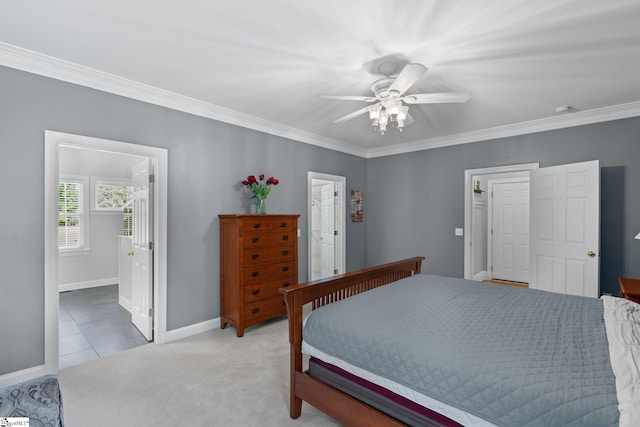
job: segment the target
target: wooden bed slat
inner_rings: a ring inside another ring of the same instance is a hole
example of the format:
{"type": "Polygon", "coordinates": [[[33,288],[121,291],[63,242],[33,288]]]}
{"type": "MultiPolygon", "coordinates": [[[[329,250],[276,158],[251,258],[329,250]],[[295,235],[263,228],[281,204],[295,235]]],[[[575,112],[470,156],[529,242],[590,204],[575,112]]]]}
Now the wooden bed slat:
{"type": "Polygon", "coordinates": [[[345,394],[322,382],[312,378],[302,371],[302,340],[303,306],[311,302],[312,311],[323,306],[396,281],[421,272],[421,267],[424,257],[414,257],[407,259],[360,270],[326,279],[300,284],[287,288],[281,288],[280,291],[284,296],[287,307],[289,322],[290,362],[290,416],[295,419],[301,415],[302,400],[306,401],[346,425],[404,425],[364,403],[345,394]]]}

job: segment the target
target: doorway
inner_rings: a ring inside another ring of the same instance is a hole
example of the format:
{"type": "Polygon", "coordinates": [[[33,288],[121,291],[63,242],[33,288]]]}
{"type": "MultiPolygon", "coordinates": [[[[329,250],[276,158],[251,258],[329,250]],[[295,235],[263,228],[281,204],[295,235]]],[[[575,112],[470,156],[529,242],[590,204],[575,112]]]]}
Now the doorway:
{"type": "Polygon", "coordinates": [[[308,272],[310,281],[316,280],[344,273],[345,265],[345,185],[346,181],[345,177],[313,172],[308,172],[308,199],[309,249],[308,272]]]}
{"type": "Polygon", "coordinates": [[[483,202],[473,199],[484,192],[482,178],[486,179],[493,174],[498,175],[493,179],[499,179],[509,173],[527,173],[530,178],[530,212],[529,255],[529,287],[561,293],[594,297],[599,297],[599,247],[600,177],[599,160],[539,168],[537,164],[512,166],[465,171],[465,225],[468,231],[465,235],[465,279],[484,280],[483,261],[478,255],[483,245],[477,243],[483,236],[478,230],[478,222],[474,220],[476,208],[483,208],[483,202]]]}
{"type": "Polygon", "coordinates": [[[530,163],[531,164],[512,165],[465,170],[464,192],[465,196],[464,207],[465,226],[464,241],[464,278],[474,280],[490,280],[491,276],[488,261],[488,238],[489,228],[487,187],[489,180],[507,179],[515,179],[527,177],[531,171],[539,167],[539,163],[530,163]]]}
{"type": "Polygon", "coordinates": [[[153,260],[150,273],[154,278],[152,287],[153,297],[151,302],[154,309],[154,341],[158,343],[166,342],[166,228],[167,194],[167,150],[158,148],[49,131],[45,131],[45,372],[56,373],[59,367],[59,330],[60,304],[58,296],[59,290],[59,279],[60,256],[58,237],[58,184],[60,173],[61,151],[68,148],[84,150],[112,155],[134,156],[148,159],[155,172],[154,187],[152,192],[153,214],[151,218],[151,234],[153,238],[153,260]]]}
{"type": "Polygon", "coordinates": [[[145,289],[150,290],[152,283],[145,283],[133,277],[134,265],[141,263],[134,260],[136,236],[141,235],[139,213],[153,213],[134,204],[140,187],[146,187],[135,182],[136,168],[149,163],[149,157],[60,145],[58,162],[60,177],[58,196],[60,210],[58,236],[59,334],[59,368],[68,367],[100,358],[144,344],[152,340],[151,332],[144,333],[144,326],[136,322],[133,290],[145,289]]]}

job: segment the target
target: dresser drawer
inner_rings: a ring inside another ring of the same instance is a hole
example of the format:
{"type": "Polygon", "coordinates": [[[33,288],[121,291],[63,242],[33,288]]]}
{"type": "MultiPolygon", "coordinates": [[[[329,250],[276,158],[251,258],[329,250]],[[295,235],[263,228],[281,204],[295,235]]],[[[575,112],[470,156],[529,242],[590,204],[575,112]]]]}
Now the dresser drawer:
{"type": "Polygon", "coordinates": [[[297,231],[297,219],[282,219],[280,220],[272,219],[270,223],[270,231],[274,232],[281,231],[297,231]]]}
{"type": "Polygon", "coordinates": [[[243,265],[248,266],[259,264],[288,261],[294,260],[295,257],[293,245],[289,245],[285,246],[273,246],[250,248],[244,250],[242,257],[243,265]]]}
{"type": "Polygon", "coordinates": [[[242,220],[241,230],[244,232],[270,232],[272,220],[267,217],[260,217],[256,216],[256,218],[242,220]]]}
{"type": "Polygon", "coordinates": [[[247,285],[244,288],[244,301],[248,303],[275,296],[283,297],[279,293],[279,289],[295,285],[297,282],[294,277],[288,277],[277,280],[247,285]]]}
{"type": "Polygon", "coordinates": [[[243,274],[244,284],[258,283],[275,279],[291,277],[294,275],[295,269],[295,261],[286,262],[271,264],[257,265],[243,268],[243,274]]]}
{"type": "Polygon", "coordinates": [[[248,248],[266,246],[270,246],[288,244],[294,244],[296,237],[296,231],[283,231],[285,232],[253,233],[247,233],[243,235],[243,247],[248,248]]]}
{"type": "Polygon", "coordinates": [[[277,296],[246,304],[244,308],[244,315],[246,323],[250,324],[282,315],[286,315],[286,305],[282,295],[277,295],[277,296]]]}

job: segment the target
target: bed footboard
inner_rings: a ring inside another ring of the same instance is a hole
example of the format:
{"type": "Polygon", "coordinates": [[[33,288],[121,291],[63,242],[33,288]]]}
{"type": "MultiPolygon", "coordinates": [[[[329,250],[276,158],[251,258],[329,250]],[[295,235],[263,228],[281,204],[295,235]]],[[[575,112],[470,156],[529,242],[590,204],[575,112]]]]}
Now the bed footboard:
{"type": "Polygon", "coordinates": [[[301,415],[302,401],[304,400],[346,425],[362,424],[366,418],[376,425],[403,425],[395,420],[386,416],[365,404],[323,383],[308,376],[303,370],[303,358],[301,349],[302,341],[303,306],[310,303],[312,311],[320,307],[393,282],[420,272],[424,257],[416,257],[368,268],[321,280],[301,284],[288,288],[281,288],[280,292],[284,295],[288,313],[289,323],[290,363],[290,418],[297,418],[301,415]]]}

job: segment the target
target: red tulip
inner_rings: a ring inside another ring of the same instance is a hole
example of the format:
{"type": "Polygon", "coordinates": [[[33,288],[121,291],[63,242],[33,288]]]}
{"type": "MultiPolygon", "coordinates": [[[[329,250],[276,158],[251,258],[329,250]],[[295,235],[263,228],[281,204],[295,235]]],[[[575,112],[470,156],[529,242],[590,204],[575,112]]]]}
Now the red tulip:
{"type": "Polygon", "coordinates": [[[256,183],[257,181],[255,177],[256,176],[250,175],[247,179],[250,184],[256,183]]]}
{"type": "Polygon", "coordinates": [[[243,185],[250,185],[249,181],[247,180],[243,180],[241,181],[243,185]]]}
{"type": "Polygon", "coordinates": [[[278,179],[274,179],[273,181],[273,185],[278,185],[279,181],[278,179]]]}
{"type": "Polygon", "coordinates": [[[262,174],[260,174],[259,178],[261,181],[264,180],[265,176],[264,173],[262,174]]]}

